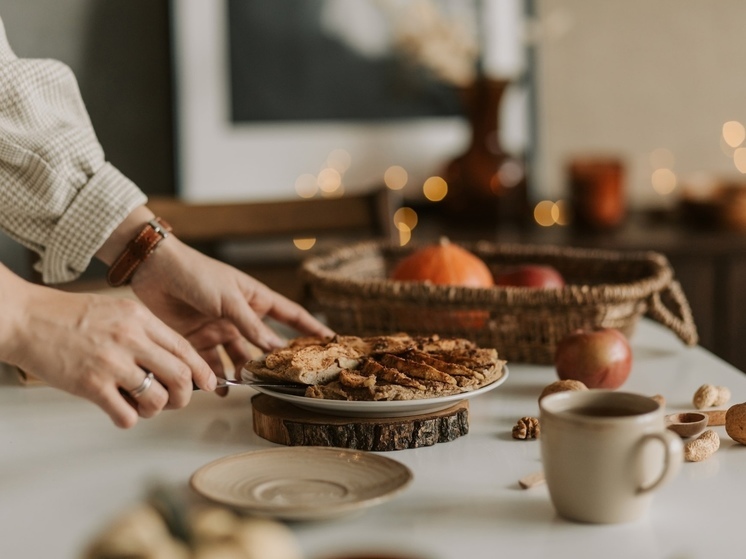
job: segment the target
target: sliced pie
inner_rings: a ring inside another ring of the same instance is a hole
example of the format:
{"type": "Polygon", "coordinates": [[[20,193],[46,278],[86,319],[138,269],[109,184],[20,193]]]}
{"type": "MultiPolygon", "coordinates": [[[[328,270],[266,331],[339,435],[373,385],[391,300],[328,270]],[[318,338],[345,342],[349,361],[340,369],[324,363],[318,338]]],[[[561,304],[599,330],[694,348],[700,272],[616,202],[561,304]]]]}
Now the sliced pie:
{"type": "Polygon", "coordinates": [[[310,385],[306,392],[307,397],[343,400],[409,400],[456,394],[476,389],[502,377],[505,362],[499,359],[496,350],[477,346],[468,340],[456,338],[426,337],[410,337],[404,333],[391,336],[359,337],[351,336],[336,336],[332,338],[303,337],[292,340],[287,347],[269,353],[263,359],[251,361],[244,367],[260,379],[298,382],[310,385]]]}

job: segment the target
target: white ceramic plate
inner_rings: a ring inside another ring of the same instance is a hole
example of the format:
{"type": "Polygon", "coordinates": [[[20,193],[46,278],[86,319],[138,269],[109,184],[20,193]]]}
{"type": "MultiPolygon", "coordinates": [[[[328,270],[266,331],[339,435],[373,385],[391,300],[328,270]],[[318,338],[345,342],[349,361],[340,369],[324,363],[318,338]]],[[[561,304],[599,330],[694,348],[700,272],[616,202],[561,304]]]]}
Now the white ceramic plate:
{"type": "Polygon", "coordinates": [[[469,399],[492,390],[504,383],[508,377],[508,368],[504,365],[502,377],[476,390],[441,397],[411,400],[373,401],[353,401],[321,399],[288,394],[265,387],[254,387],[260,392],[288,402],[307,410],[335,415],[351,417],[404,417],[439,411],[447,408],[462,400],[469,399]]]}
{"type": "Polygon", "coordinates": [[[215,502],[252,514],[288,520],[309,520],[333,518],[384,502],[405,488],[412,479],[412,472],[403,464],[386,457],[361,451],[322,447],[288,447],[248,452],[228,456],[206,464],[192,475],[190,482],[196,492],[215,502]]]}

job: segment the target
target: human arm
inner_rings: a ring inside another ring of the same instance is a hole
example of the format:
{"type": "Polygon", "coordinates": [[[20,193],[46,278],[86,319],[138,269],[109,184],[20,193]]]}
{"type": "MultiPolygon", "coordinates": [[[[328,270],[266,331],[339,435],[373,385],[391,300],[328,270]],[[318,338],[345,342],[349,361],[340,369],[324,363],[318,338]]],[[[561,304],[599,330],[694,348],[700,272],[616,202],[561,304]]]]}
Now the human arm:
{"type": "MultiPolygon", "coordinates": [[[[73,280],[88,266],[96,251],[146,198],[136,186],[104,159],[72,72],[67,66],[54,60],[20,59],[9,48],[0,20],[0,229],[41,256],[36,266],[46,284],[73,280]]],[[[29,283],[4,268],[0,269],[0,296],[3,312],[0,321],[0,360],[16,365],[56,387],[91,400],[103,408],[117,425],[128,427],[135,423],[137,416],[151,417],[165,407],[181,407],[189,401],[194,383],[207,391],[215,387],[215,376],[190,344],[138,302],[94,295],[76,295],[29,283]],[[135,400],[127,394],[142,383],[145,369],[152,371],[158,381],[135,400]]]]}
{"type": "Polygon", "coordinates": [[[178,408],[187,404],[191,396],[193,381],[206,390],[214,389],[216,382],[215,376],[191,345],[137,301],[100,295],[67,293],[25,281],[0,264],[0,308],[4,309],[0,324],[0,361],[14,365],[55,387],[90,400],[102,408],[116,425],[127,428],[135,425],[138,416],[151,418],[165,408],[178,408]],[[151,371],[159,381],[135,399],[126,394],[141,384],[145,374],[143,369],[151,371]]]}

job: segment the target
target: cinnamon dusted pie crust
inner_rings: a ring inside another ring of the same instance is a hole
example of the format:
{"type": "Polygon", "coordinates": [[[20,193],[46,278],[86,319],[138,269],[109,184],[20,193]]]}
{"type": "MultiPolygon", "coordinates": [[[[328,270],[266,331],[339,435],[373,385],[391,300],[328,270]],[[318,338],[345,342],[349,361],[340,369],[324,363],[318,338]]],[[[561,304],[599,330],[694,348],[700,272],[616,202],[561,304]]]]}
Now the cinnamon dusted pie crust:
{"type": "Polygon", "coordinates": [[[404,334],[388,336],[360,337],[352,336],[336,336],[331,338],[303,337],[291,340],[287,347],[276,350],[259,359],[248,362],[244,368],[260,379],[296,382],[310,385],[306,391],[306,397],[342,400],[410,400],[451,395],[471,391],[493,382],[504,374],[505,361],[499,359],[496,349],[479,347],[469,340],[457,338],[442,338],[436,335],[428,337],[414,337],[404,334]]]}

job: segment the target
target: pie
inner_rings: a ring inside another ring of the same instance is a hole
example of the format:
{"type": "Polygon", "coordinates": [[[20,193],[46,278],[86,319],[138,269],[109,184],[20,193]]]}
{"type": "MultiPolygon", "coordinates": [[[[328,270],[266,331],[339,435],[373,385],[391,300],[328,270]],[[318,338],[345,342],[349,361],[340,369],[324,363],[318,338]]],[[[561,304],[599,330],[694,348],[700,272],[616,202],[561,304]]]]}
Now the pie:
{"type": "Polygon", "coordinates": [[[358,337],[354,336],[314,337],[302,337],[291,340],[287,347],[275,350],[260,359],[249,361],[244,368],[259,379],[307,384],[306,397],[340,400],[409,400],[450,395],[471,391],[493,382],[504,374],[505,361],[499,359],[496,349],[479,347],[469,340],[457,338],[443,338],[437,335],[412,337],[405,333],[389,336],[358,337]]]}

